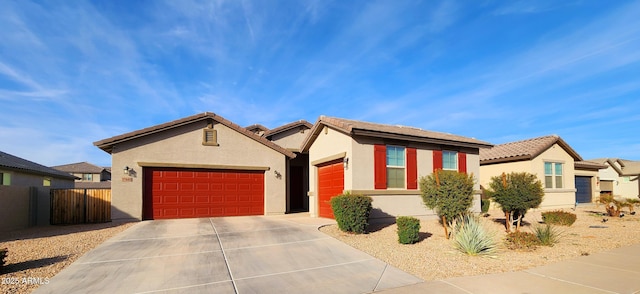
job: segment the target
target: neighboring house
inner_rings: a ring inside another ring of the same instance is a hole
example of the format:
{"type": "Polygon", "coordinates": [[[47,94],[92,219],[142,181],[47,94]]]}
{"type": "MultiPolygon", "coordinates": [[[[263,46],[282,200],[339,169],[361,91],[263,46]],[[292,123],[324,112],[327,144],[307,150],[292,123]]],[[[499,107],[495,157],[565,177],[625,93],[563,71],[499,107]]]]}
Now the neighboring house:
{"type": "Polygon", "coordinates": [[[87,162],[81,162],[64,165],[53,166],[54,169],[71,174],[77,178],[75,182],[75,188],[84,189],[110,189],[111,185],[111,173],[110,168],[100,167],[87,162]]]}
{"type": "Polygon", "coordinates": [[[573,207],[578,203],[589,203],[599,196],[598,177],[598,170],[606,167],[600,164],[583,161],[579,154],[557,135],[551,135],[497,145],[489,149],[480,149],[480,183],[484,189],[488,187],[492,177],[499,176],[503,173],[520,172],[526,172],[537,175],[538,179],[542,182],[544,188],[545,196],[540,208],[544,209],[555,208],[566,208],[573,207]]]}
{"type": "Polygon", "coordinates": [[[592,159],[588,161],[605,165],[606,169],[600,170],[599,175],[601,193],[605,193],[626,198],[636,198],[640,197],[640,161],[635,161],[612,158],[604,158],[600,159],[592,159]]]}
{"type": "Polygon", "coordinates": [[[307,153],[301,153],[300,147],[313,125],[305,120],[299,120],[264,132],[263,136],[267,139],[292,152],[297,156],[294,159],[287,161],[287,183],[289,199],[287,209],[288,212],[309,211],[309,200],[307,193],[309,190],[309,174],[308,172],[309,158],[307,153]]]}
{"type": "Polygon", "coordinates": [[[67,173],[56,170],[0,151],[0,216],[3,218],[0,222],[0,230],[8,230],[24,228],[31,225],[45,225],[49,224],[50,207],[50,189],[58,189],[73,188],[75,177],[67,173]]]}
{"type": "Polygon", "coordinates": [[[214,113],[206,112],[95,142],[96,146],[112,155],[112,167],[115,172],[112,182],[112,219],[132,218],[137,219],[149,219],[280,214],[286,213],[290,200],[287,193],[287,163],[296,157],[294,153],[214,113]]]}
{"type": "MultiPolygon", "coordinates": [[[[434,212],[426,208],[420,196],[419,178],[430,174],[437,169],[453,170],[471,173],[477,178],[479,171],[479,149],[491,147],[490,143],[466,137],[443,133],[428,131],[412,127],[388,125],[321,116],[315,124],[302,144],[301,151],[309,154],[309,210],[311,216],[333,217],[329,199],[346,191],[371,196],[373,200],[372,218],[376,219],[400,216],[432,217],[434,212]]],[[[476,184],[476,198],[472,210],[480,212],[480,186],[476,184]]]]}
{"type": "Polygon", "coordinates": [[[262,125],[258,124],[254,124],[246,127],[244,128],[255,134],[259,136],[263,136],[269,129],[262,125]]]}

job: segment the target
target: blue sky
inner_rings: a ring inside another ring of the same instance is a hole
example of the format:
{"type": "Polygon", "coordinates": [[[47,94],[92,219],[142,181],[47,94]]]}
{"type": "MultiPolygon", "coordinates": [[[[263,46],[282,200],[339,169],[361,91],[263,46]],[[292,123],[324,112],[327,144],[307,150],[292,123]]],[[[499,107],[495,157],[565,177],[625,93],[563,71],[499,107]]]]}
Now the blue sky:
{"type": "Polygon", "coordinates": [[[202,112],[214,112],[242,126],[258,123],[271,128],[302,118],[313,123],[320,114],[390,124],[399,124],[472,137],[496,144],[550,134],[559,134],[585,159],[610,156],[640,161],[640,1],[299,1],[178,1],[4,1],[0,16],[0,150],[49,166],[84,161],[110,166],[110,155],[92,145],[95,141],[202,112]]]}

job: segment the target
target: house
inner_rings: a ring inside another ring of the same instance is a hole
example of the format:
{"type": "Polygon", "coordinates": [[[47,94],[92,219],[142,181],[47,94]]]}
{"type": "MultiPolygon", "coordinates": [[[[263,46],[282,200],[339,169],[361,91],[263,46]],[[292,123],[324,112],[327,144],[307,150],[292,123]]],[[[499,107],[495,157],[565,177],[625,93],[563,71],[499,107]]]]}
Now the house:
{"type": "Polygon", "coordinates": [[[301,152],[300,147],[313,125],[305,120],[300,120],[295,122],[289,123],[270,130],[266,130],[263,134],[265,138],[294,153],[296,157],[287,161],[287,183],[289,199],[287,209],[288,212],[300,212],[309,210],[309,199],[306,194],[309,190],[309,180],[308,167],[309,161],[308,154],[301,152]]]}
{"type": "Polygon", "coordinates": [[[75,177],[71,175],[4,152],[0,151],[0,215],[2,219],[0,223],[0,231],[18,229],[34,225],[49,225],[50,205],[50,189],[58,189],[73,188],[75,177]]]}
{"type": "MultiPolygon", "coordinates": [[[[300,147],[301,153],[309,153],[309,210],[311,216],[333,217],[329,201],[333,196],[347,192],[371,196],[373,200],[372,220],[401,216],[430,217],[436,214],[424,206],[420,195],[419,178],[430,174],[437,169],[453,170],[470,173],[476,177],[479,173],[479,149],[492,147],[490,143],[462,136],[429,131],[411,127],[387,125],[332,117],[321,116],[314,125],[300,147]]],[[[476,184],[476,199],[473,210],[480,211],[480,187],[476,184]]]]}
{"type": "Polygon", "coordinates": [[[602,164],[607,168],[599,170],[600,189],[600,193],[605,193],[626,198],[636,198],[640,197],[640,161],[635,161],[613,158],[590,159],[589,161],[598,164],[602,164]]]}
{"type": "Polygon", "coordinates": [[[291,205],[287,187],[288,171],[288,162],[297,157],[293,152],[214,113],[207,112],[138,130],[95,142],[96,146],[112,155],[112,167],[115,173],[112,179],[112,219],[158,219],[224,216],[284,214],[291,205]]]}
{"type": "Polygon", "coordinates": [[[259,136],[263,136],[269,129],[266,127],[260,124],[255,124],[251,125],[244,128],[250,131],[259,136]]]}
{"type": "Polygon", "coordinates": [[[53,166],[54,169],[68,173],[76,177],[75,184],[75,188],[84,189],[110,189],[111,185],[111,173],[110,168],[96,166],[96,165],[86,162],[80,162],[65,165],[53,166]]]}
{"type": "Polygon", "coordinates": [[[491,148],[480,150],[480,184],[484,187],[488,187],[492,177],[499,176],[503,173],[520,172],[527,172],[536,175],[543,184],[545,196],[540,207],[544,209],[555,208],[566,208],[573,207],[578,203],[588,203],[599,196],[598,177],[598,170],[606,167],[596,163],[583,161],[581,157],[573,148],[557,135],[551,135],[496,145],[491,148]]]}

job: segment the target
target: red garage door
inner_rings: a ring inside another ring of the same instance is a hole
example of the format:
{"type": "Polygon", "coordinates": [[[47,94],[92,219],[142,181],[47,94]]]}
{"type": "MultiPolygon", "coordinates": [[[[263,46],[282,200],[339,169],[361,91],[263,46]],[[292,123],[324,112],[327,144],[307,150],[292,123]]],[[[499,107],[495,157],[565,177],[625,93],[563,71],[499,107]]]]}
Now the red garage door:
{"type": "Polygon", "coordinates": [[[145,168],[143,172],[145,181],[144,214],[144,219],[162,219],[231,216],[252,215],[264,215],[264,171],[212,170],[164,168],[145,168]]]}
{"type": "Polygon", "coordinates": [[[343,193],[344,187],[344,171],[342,159],[318,165],[318,190],[319,212],[319,217],[334,218],[330,203],[330,199],[343,193]]]}

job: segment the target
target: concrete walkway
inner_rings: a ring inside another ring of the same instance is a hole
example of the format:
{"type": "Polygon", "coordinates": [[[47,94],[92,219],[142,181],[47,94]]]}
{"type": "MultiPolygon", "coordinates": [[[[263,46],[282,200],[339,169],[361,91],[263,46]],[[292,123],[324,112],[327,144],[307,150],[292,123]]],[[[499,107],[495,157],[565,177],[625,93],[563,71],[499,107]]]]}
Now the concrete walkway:
{"type": "Polygon", "coordinates": [[[430,281],[409,286],[378,292],[382,294],[403,293],[479,294],[484,293],[498,294],[505,293],[632,293],[640,293],[640,244],[637,244],[570,260],[522,271],[478,276],[462,277],[436,281],[430,281]]]}
{"type": "Polygon", "coordinates": [[[33,293],[253,293],[366,293],[415,284],[423,281],[317,231],[318,226],[333,221],[298,216],[271,217],[237,217],[147,221],[138,223],[89,252],[51,279],[49,284],[40,287],[33,293]]]}

